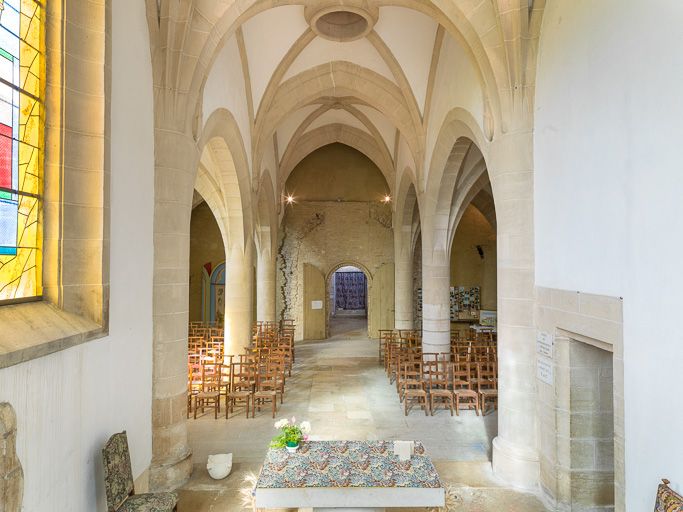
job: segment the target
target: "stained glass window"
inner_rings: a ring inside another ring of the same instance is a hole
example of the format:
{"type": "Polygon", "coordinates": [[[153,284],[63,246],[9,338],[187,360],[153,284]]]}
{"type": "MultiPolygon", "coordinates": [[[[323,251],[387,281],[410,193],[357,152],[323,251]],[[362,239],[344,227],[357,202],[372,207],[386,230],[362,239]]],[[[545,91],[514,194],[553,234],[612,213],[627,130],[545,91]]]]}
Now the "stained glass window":
{"type": "Polygon", "coordinates": [[[43,20],[44,4],[35,0],[0,0],[0,301],[40,296],[42,292],[41,271],[42,249],[42,204],[41,200],[43,180],[43,79],[44,75],[43,50],[43,20]]]}

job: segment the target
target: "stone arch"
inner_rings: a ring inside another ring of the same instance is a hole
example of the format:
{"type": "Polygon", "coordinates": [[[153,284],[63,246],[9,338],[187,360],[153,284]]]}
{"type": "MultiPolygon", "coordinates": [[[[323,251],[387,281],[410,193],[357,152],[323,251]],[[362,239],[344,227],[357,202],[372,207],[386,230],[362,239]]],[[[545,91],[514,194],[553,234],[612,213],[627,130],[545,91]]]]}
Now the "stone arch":
{"type": "Polygon", "coordinates": [[[336,271],[345,266],[350,266],[355,267],[361,270],[366,276],[369,282],[372,280],[372,274],[366,266],[359,262],[354,260],[344,260],[337,263],[332,266],[325,276],[326,283],[328,283],[336,271]]]}
{"type": "Polygon", "coordinates": [[[256,120],[257,148],[256,155],[260,153],[259,149],[269,140],[271,135],[288,114],[323,97],[330,96],[346,96],[356,98],[362,103],[375,106],[387,115],[389,119],[403,135],[414,157],[422,154],[421,139],[422,126],[415,126],[400,89],[386,78],[375,72],[352,63],[343,61],[337,61],[330,63],[316,66],[289,79],[280,85],[272,102],[271,109],[261,118],[256,120]]]}
{"type": "MultiPolygon", "coordinates": [[[[449,34],[461,44],[475,65],[484,91],[486,102],[490,102],[496,125],[502,125],[503,115],[503,103],[509,105],[510,84],[508,56],[517,52],[508,53],[508,40],[513,45],[522,45],[520,38],[511,36],[506,39],[502,20],[516,29],[518,25],[527,23],[521,19],[529,14],[519,9],[512,9],[503,14],[499,13],[493,3],[482,3],[476,8],[466,9],[450,0],[394,0],[385,4],[406,7],[430,16],[443,26],[449,34]]],[[[274,2],[262,2],[252,0],[238,4],[231,4],[223,10],[200,17],[205,25],[208,21],[212,27],[210,31],[203,30],[189,31],[204,40],[190,42],[201,49],[198,57],[192,59],[193,66],[177,67],[177,74],[170,78],[175,83],[188,83],[188,106],[199,108],[199,100],[204,82],[224,40],[231,36],[240,25],[264,10],[282,5],[298,4],[298,0],[282,0],[274,2]]],[[[156,17],[150,15],[151,32],[156,35],[160,32],[154,21],[156,17]]],[[[171,41],[158,42],[169,49],[178,46],[171,41]]],[[[188,113],[187,128],[191,126],[192,113],[188,113]]],[[[170,38],[174,33],[168,30],[170,38]]],[[[156,10],[156,6],[149,9],[156,10]]]]}
{"type": "Polygon", "coordinates": [[[229,243],[229,234],[228,230],[230,226],[229,215],[224,202],[220,187],[211,174],[201,163],[198,169],[194,187],[208,205],[215,218],[222,236],[224,247],[227,247],[229,243]]]}
{"type": "Polygon", "coordinates": [[[331,292],[333,284],[332,280],[336,271],[346,266],[355,267],[362,271],[366,279],[366,297],[367,325],[369,330],[371,314],[371,302],[373,275],[366,266],[359,262],[354,260],[344,260],[333,265],[325,275],[325,289],[327,294],[326,323],[326,337],[330,336],[330,319],[332,307],[332,296],[331,292]]]}
{"type": "Polygon", "coordinates": [[[201,161],[210,175],[218,186],[222,196],[224,207],[227,212],[228,226],[226,230],[228,235],[226,248],[239,247],[245,251],[252,236],[253,228],[251,184],[248,160],[239,128],[233,115],[226,109],[221,108],[213,112],[207,120],[197,144],[201,161]]]}
{"type": "Polygon", "coordinates": [[[390,190],[394,182],[393,175],[393,165],[388,154],[382,151],[373,137],[357,128],[336,123],[317,128],[306,133],[299,138],[295,146],[290,146],[283,157],[281,168],[281,183],[284,184],[291,173],[304,158],[321,147],[337,142],[356,149],[370,159],[382,172],[390,190]]]}

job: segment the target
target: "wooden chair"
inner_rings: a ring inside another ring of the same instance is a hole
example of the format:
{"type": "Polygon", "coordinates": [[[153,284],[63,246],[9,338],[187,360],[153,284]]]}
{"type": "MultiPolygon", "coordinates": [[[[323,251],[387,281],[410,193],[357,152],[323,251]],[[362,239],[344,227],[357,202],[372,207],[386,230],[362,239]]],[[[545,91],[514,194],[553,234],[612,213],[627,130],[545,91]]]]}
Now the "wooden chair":
{"type": "Polygon", "coordinates": [[[451,387],[450,365],[447,361],[437,360],[424,363],[427,371],[428,379],[429,403],[432,417],[436,408],[440,403],[449,408],[451,416],[453,416],[454,402],[454,396],[451,387]]]}
{"type": "Polygon", "coordinates": [[[486,400],[488,399],[494,401],[494,410],[497,409],[497,399],[498,395],[497,382],[497,364],[490,362],[477,363],[477,390],[480,395],[482,415],[486,415],[486,400]]]}
{"type": "Polygon", "coordinates": [[[395,337],[395,332],[392,330],[386,330],[380,329],[379,332],[378,357],[380,362],[383,362],[386,348],[387,342],[395,337]]]}
{"type": "Polygon", "coordinates": [[[403,382],[403,391],[402,393],[404,405],[404,413],[407,417],[411,403],[416,402],[424,411],[427,417],[429,414],[429,405],[427,392],[425,388],[425,384],[422,378],[422,362],[416,363],[412,362],[405,364],[404,374],[406,377],[403,382]],[[415,379],[410,376],[414,374],[419,375],[419,379],[415,379]]]}
{"type": "Polygon", "coordinates": [[[166,512],[177,511],[178,494],[172,492],[135,494],[131,463],[126,431],[111,436],[102,451],[104,470],[105,489],[108,512],[129,511],[166,512]]]}
{"type": "Polygon", "coordinates": [[[226,396],[226,420],[233,411],[235,406],[240,404],[244,404],[246,411],[246,417],[249,417],[250,406],[252,402],[255,385],[255,378],[254,365],[247,363],[236,362],[231,364],[231,381],[230,390],[226,396]]]}
{"type": "Polygon", "coordinates": [[[453,383],[453,393],[455,401],[456,416],[461,408],[461,404],[468,409],[474,409],[478,417],[479,413],[479,393],[475,390],[471,389],[470,374],[471,376],[471,363],[465,362],[454,362],[451,367],[453,383]]]}
{"type": "Polygon", "coordinates": [[[194,418],[197,419],[197,411],[200,407],[203,414],[206,407],[213,407],[215,419],[217,419],[220,408],[221,384],[221,364],[204,364],[202,367],[202,383],[201,390],[194,395],[194,418]]]}
{"type": "Polygon", "coordinates": [[[269,364],[266,368],[264,373],[258,372],[256,390],[253,395],[252,419],[255,415],[256,409],[261,410],[261,406],[268,402],[271,403],[272,417],[275,418],[277,407],[278,384],[275,373],[271,369],[269,364]]]}

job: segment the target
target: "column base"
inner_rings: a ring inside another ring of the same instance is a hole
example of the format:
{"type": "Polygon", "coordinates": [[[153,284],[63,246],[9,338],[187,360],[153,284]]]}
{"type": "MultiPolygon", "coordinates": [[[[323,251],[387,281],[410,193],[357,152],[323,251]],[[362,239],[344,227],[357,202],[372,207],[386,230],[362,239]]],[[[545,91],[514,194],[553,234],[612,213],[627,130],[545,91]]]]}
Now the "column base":
{"type": "Polygon", "coordinates": [[[150,489],[155,492],[175,490],[183,485],[189,480],[193,468],[191,451],[189,451],[178,459],[162,463],[152,463],[150,470],[150,489]]]}
{"type": "Polygon", "coordinates": [[[540,475],[540,465],[538,454],[534,451],[519,448],[502,439],[501,437],[495,437],[492,444],[493,449],[492,462],[493,471],[495,475],[514,487],[526,490],[533,490],[538,488],[540,475]]]}

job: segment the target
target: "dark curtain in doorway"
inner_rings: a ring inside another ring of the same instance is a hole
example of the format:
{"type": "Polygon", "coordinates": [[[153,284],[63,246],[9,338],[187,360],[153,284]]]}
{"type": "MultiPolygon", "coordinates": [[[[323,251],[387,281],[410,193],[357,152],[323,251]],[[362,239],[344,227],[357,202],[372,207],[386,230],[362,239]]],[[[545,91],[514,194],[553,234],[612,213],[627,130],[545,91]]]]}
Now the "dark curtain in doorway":
{"type": "Polygon", "coordinates": [[[363,272],[337,272],[335,275],[335,303],[336,309],[349,310],[366,310],[366,279],[363,272]]]}

